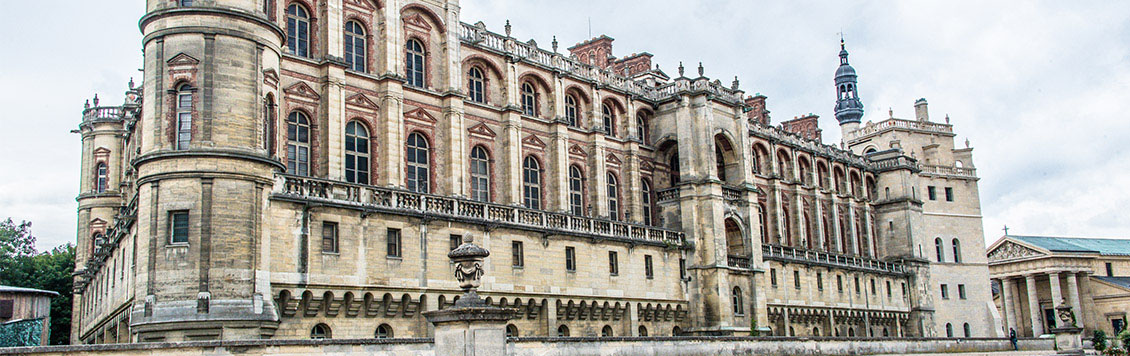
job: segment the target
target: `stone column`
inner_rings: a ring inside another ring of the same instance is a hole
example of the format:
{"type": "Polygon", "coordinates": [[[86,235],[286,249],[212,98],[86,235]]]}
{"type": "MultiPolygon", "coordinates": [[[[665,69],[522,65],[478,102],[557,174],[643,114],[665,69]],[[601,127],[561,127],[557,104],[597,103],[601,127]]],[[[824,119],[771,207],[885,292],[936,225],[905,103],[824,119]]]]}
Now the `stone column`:
{"type": "Polygon", "coordinates": [[[1075,316],[1077,327],[1084,328],[1084,319],[1080,301],[1078,281],[1075,271],[1068,273],[1069,303],[1075,316]]]}
{"type": "Polygon", "coordinates": [[[1008,335],[1010,330],[1020,326],[1014,310],[1015,304],[1013,293],[1014,284],[1012,280],[1007,277],[1000,279],[1001,283],[1002,297],[1002,306],[1004,318],[1005,334],[1008,335]]]}
{"type": "MultiPolygon", "coordinates": [[[[1062,304],[1063,304],[1062,291],[1058,272],[1048,272],[1051,300],[1051,306],[1054,308],[1062,304]]],[[[1062,327],[1065,325],[1058,325],[1059,323],[1057,321],[1055,327],[1062,327]]],[[[1049,330],[1052,325],[1048,325],[1049,330]]]]}
{"type": "Polygon", "coordinates": [[[1028,306],[1030,317],[1032,336],[1037,337],[1041,334],[1042,330],[1041,311],[1040,311],[1036,288],[1036,282],[1034,273],[1025,276],[1027,288],[1028,306]]]}

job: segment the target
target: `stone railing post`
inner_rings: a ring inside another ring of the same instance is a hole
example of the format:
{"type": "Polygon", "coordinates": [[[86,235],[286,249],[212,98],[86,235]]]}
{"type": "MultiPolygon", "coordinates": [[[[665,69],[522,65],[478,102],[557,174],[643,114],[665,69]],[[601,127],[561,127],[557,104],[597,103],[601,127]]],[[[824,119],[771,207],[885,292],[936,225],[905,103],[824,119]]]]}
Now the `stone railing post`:
{"type": "Polygon", "coordinates": [[[468,236],[462,244],[447,255],[455,264],[454,274],[464,292],[454,306],[447,309],[425,312],[424,316],[435,326],[434,348],[436,356],[501,356],[506,354],[505,326],[507,321],[513,318],[514,311],[493,306],[480,299],[476,292],[484,272],[482,265],[483,259],[489,255],[489,251],[473,243],[473,238],[468,236]]]}

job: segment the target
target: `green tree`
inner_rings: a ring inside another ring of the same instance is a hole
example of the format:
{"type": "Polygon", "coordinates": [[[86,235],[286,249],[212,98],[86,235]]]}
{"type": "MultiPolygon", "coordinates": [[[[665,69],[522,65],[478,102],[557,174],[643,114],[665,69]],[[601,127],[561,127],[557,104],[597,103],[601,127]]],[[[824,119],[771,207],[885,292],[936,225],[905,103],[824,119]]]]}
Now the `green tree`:
{"type": "Polygon", "coordinates": [[[70,333],[73,280],[71,275],[74,265],[75,250],[73,245],[69,244],[57,247],[46,253],[36,253],[34,246],[36,239],[30,232],[31,223],[24,221],[17,224],[10,218],[0,223],[0,285],[40,289],[58,292],[59,296],[51,299],[51,323],[50,344],[55,345],[68,344],[70,333]]]}

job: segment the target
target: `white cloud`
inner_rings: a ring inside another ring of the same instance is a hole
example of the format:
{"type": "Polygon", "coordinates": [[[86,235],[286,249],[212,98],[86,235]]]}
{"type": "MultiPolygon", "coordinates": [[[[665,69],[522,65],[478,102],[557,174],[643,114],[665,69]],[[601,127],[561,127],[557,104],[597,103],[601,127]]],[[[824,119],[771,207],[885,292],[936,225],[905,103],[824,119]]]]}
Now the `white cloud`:
{"type": "MultiPolygon", "coordinates": [[[[873,1],[869,2],[611,1],[464,0],[461,5],[464,22],[484,21],[490,30],[501,32],[505,20],[510,18],[515,38],[534,39],[546,49],[556,34],[562,51],[590,35],[606,34],[616,39],[616,55],[648,51],[668,74],[675,75],[680,60],[692,74],[701,60],[708,75],[728,83],[737,74],[746,92],[767,94],[775,122],[813,111],[821,117],[826,142],[839,141],[839,130],[832,114],[834,95],[832,77],[838,63],[838,32],[846,33],[851,61],[860,73],[860,89],[871,120],[882,120],[891,106],[897,116],[910,117],[914,99],[927,97],[935,121],[951,115],[959,143],[967,137],[974,143],[986,233],[991,241],[1000,235],[1000,226],[1009,223],[1011,233],[1130,237],[1130,221],[1122,210],[1130,201],[1130,191],[1120,188],[1130,181],[1130,155],[1121,146],[1130,140],[1130,121],[1121,117],[1130,107],[1130,2],[1095,2],[873,1]]],[[[145,8],[135,2],[80,2],[61,7],[38,2],[11,3],[9,14],[55,14],[56,26],[42,26],[40,16],[11,16],[0,24],[0,47],[20,49],[0,54],[0,103],[6,110],[2,117],[0,169],[0,216],[32,220],[42,249],[73,240],[78,176],[78,137],[66,132],[77,125],[82,102],[96,91],[108,103],[120,102],[125,81],[140,67],[140,36],[136,25],[145,8]]]]}

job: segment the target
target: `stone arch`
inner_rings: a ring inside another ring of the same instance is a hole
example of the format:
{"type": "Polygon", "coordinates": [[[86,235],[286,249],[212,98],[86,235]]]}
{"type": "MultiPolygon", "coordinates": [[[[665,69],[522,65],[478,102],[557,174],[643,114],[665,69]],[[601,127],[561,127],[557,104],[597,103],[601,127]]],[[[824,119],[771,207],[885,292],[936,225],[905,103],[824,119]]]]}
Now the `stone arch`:
{"type": "Polygon", "coordinates": [[[735,148],[734,140],[725,130],[717,130],[714,136],[715,172],[718,179],[724,182],[732,184],[736,184],[741,182],[743,178],[739,168],[740,155],[735,148]]]}

